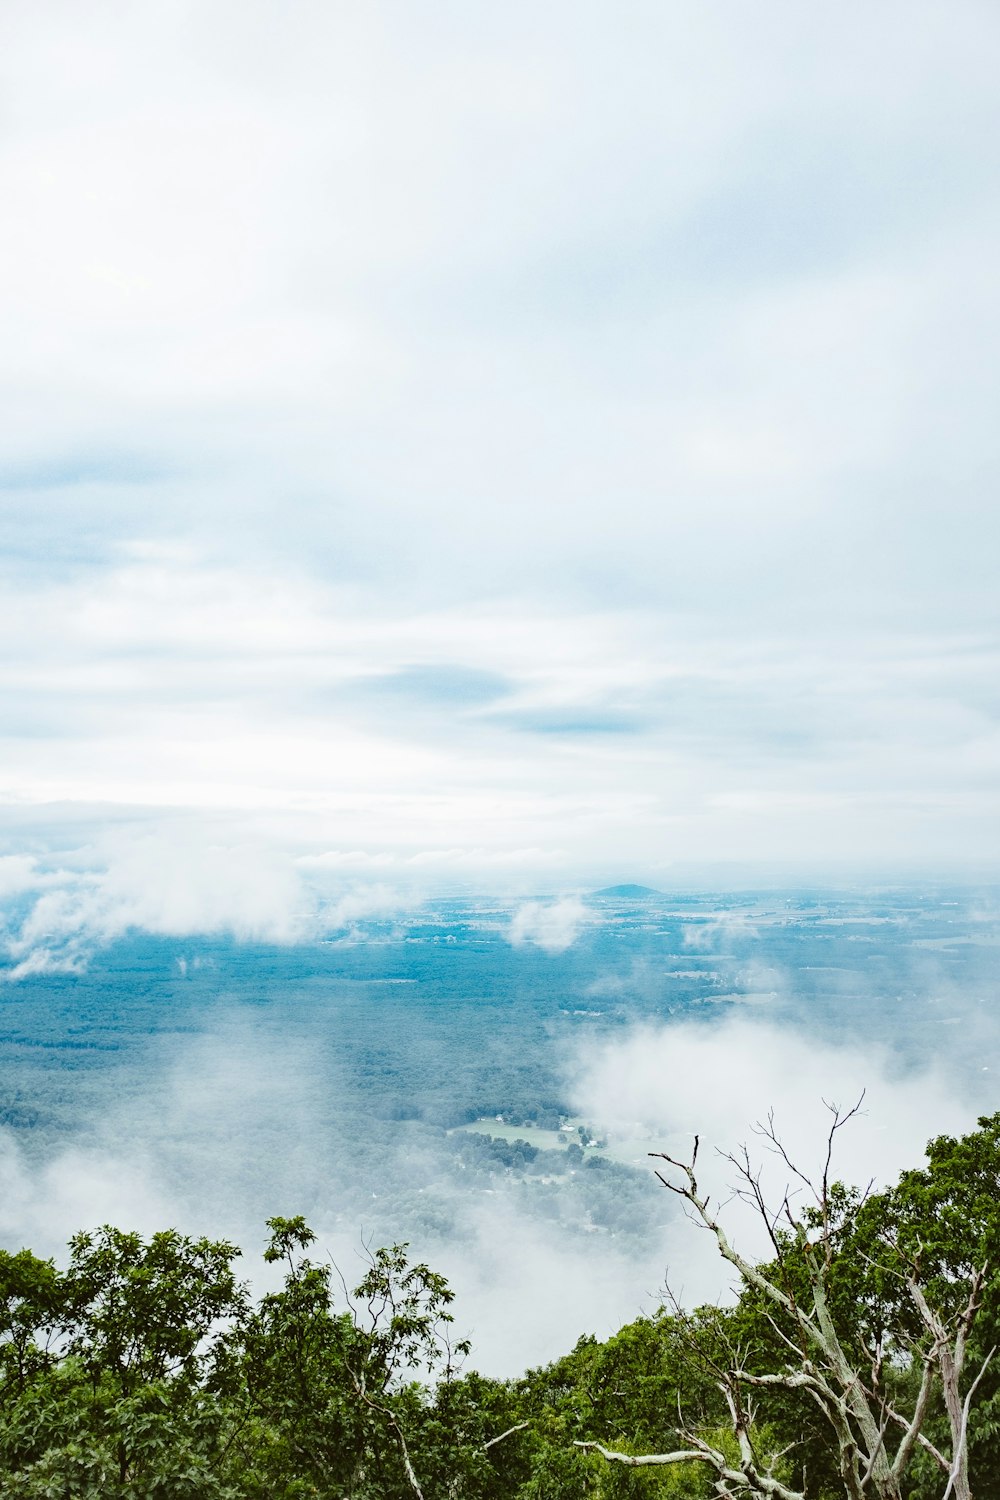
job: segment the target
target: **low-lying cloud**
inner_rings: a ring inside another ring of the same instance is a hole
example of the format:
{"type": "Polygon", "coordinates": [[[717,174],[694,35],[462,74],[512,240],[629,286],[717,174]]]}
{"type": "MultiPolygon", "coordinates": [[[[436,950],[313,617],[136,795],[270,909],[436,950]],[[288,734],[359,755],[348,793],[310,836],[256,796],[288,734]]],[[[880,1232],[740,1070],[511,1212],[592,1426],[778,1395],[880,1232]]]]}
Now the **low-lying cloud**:
{"type": "Polygon", "coordinates": [[[315,924],[306,890],[290,859],[265,848],[212,842],[171,831],[156,831],[105,842],[102,867],[43,874],[21,862],[7,873],[19,876],[22,891],[43,887],[24,916],[8,930],[4,942],[11,964],[2,974],[8,981],[46,972],[81,972],[95,950],[136,929],[158,935],[227,934],[243,940],[291,942],[309,935],[315,924]]]}
{"type": "Polygon", "coordinates": [[[344,893],[324,913],[324,925],[333,931],[350,928],[362,920],[390,917],[413,905],[413,898],[406,897],[399,891],[385,884],[372,884],[351,889],[344,893]]]}
{"type": "MultiPolygon", "coordinates": [[[[398,1235],[411,1241],[412,1253],[446,1275],[455,1291],[457,1329],[473,1338],[472,1366],[509,1377],[569,1350],[584,1331],[605,1337],[638,1314],[656,1307],[664,1257],[653,1247],[641,1252],[606,1237],[568,1235],[562,1223],[546,1223],[527,1209],[514,1179],[501,1180],[491,1193],[470,1193],[459,1181],[442,1181],[438,1162],[435,1181],[425,1197],[437,1199],[446,1228],[437,1233],[400,1221],[398,1235]]],[[[265,1212],[255,1215],[238,1193],[250,1170],[227,1135],[223,1117],[236,1129],[236,1099],[232,1090],[224,1091],[217,1136],[206,1138],[198,1155],[185,1154],[183,1174],[160,1141],[65,1149],[41,1165],[31,1162],[10,1133],[0,1134],[0,1242],[9,1247],[30,1246],[36,1253],[61,1259],[71,1233],[107,1222],[148,1234],[171,1225],[189,1233],[232,1238],[247,1255],[241,1270],[259,1289],[268,1283],[267,1269],[254,1254],[266,1241],[265,1212]]],[[[305,1171],[296,1165],[291,1185],[281,1178],[281,1145],[291,1143],[288,1122],[268,1153],[254,1164],[258,1191],[270,1190],[267,1212],[305,1212],[318,1231],[323,1252],[332,1256],[350,1285],[361,1273],[361,1257],[377,1213],[380,1179],[374,1179],[369,1217],[348,1229],[335,1213],[338,1189],[349,1188],[350,1141],[343,1142],[340,1163],[331,1162],[325,1193],[309,1198],[295,1196],[305,1171]]],[[[424,1177],[424,1165],[418,1156],[390,1167],[424,1177]]]]}
{"type": "MultiPolygon", "coordinates": [[[[605,1336],[627,1320],[656,1308],[666,1279],[688,1305],[729,1296],[733,1276],[655,1180],[646,1152],[661,1149],[685,1158],[699,1132],[703,1183],[715,1195],[727,1199],[732,1170],[717,1153],[754,1140],[753,1123],[774,1108],[776,1127],[807,1171],[816,1168],[829,1118],[823,1099],[849,1106],[868,1087],[863,1113],[839,1136],[834,1170],[849,1181],[885,1180],[919,1160],[927,1134],[968,1129],[976,1101],[962,1098],[931,1070],[895,1078],[890,1057],[832,1045],[742,1015],[717,1024],[644,1025],[588,1041],[575,1055],[567,1085],[579,1114],[608,1133],[607,1158],[635,1164],[649,1180],[629,1179],[626,1215],[634,1215],[636,1234],[611,1233],[586,1223],[588,1196],[608,1174],[581,1166],[548,1187],[545,1214],[524,1175],[499,1168],[489,1181],[460,1168],[449,1137],[416,1124],[412,1130],[336,1107],[346,1084],[336,1055],[321,1056],[308,1024],[290,1033],[284,1019],[236,1009],[221,1012],[206,1035],[179,1040],[166,1066],[148,1079],[140,1101],[109,1096],[105,1115],[71,1148],[52,1140],[44,1153],[28,1154],[11,1133],[0,1134],[0,1237],[5,1245],[30,1244],[38,1253],[57,1254],[73,1230],[105,1220],[149,1231],[172,1223],[189,1232],[229,1236],[246,1248],[248,1274],[262,1274],[252,1252],[263,1243],[267,1214],[304,1212],[351,1282],[357,1252],[366,1240],[409,1239],[415,1254],[445,1273],[456,1289],[458,1326],[474,1338],[474,1364],[507,1375],[565,1352],[584,1331],[605,1336]]],[[[766,1250],[753,1224],[730,1202],[724,1211],[743,1250],[766,1250]]],[[[770,1187],[781,1192],[787,1173],[770,1170],[770,1187]]]]}
{"type": "MultiPolygon", "coordinates": [[[[45,1053],[47,1073],[25,1070],[23,1122],[0,1134],[0,1243],[57,1254],[71,1232],[104,1219],[148,1231],[166,1225],[231,1238],[246,1247],[251,1275],[268,1214],[304,1212],[351,1281],[358,1246],[402,1240],[454,1282],[460,1328],[471,1332],[478,1366],[507,1375],[566,1351],[583,1331],[606,1335],[626,1320],[656,1307],[665,1278],[687,1305],[729,1296],[733,1275],[654,1178],[650,1150],[686,1159],[699,1134],[701,1183],[718,1199],[739,1247],[767,1253],[758,1227],[729,1198],[734,1169],[719,1155],[748,1142],[773,1197],[783,1193],[789,1176],[752,1130],[773,1109],[775,1127],[807,1174],[821,1163],[829,1100],[847,1109],[867,1090],[862,1111],[838,1137],[834,1172],[850,1183],[885,1182],[920,1159],[928,1135],[970,1129],[978,1107],[991,1108],[988,1033],[992,946],[963,947],[964,998],[944,987],[958,972],[938,955],[954,924],[928,925],[946,937],[898,937],[896,983],[856,1004],[869,967],[866,931],[844,935],[854,967],[829,970],[822,1004],[805,982],[809,967],[773,968],[789,950],[767,948],[767,916],[758,914],[753,958],[740,952],[747,928],[717,922],[717,906],[684,904],[665,919],[664,941],[638,950],[596,943],[593,984],[580,971],[580,953],[527,965],[581,999],[601,993],[611,1002],[577,1023],[569,1012],[544,1033],[554,1049],[507,1127],[481,1124],[496,1140],[463,1133],[462,1120],[501,1112],[495,1073],[521,1067],[525,1035],[517,1005],[496,1013],[474,1002],[476,970],[451,968],[463,985],[415,1018],[421,983],[446,932],[434,915],[412,970],[397,959],[380,968],[333,955],[328,987],[292,952],[245,992],[240,973],[197,944],[158,957],[169,966],[170,1024],[151,1035],[141,1012],[123,1048],[115,1014],[111,1047],[97,1025],[72,1040],[94,1043],[86,1091],[58,1054],[45,1053]],[[538,1144],[559,1154],[533,1159],[515,1140],[544,1099],[552,1133],[538,1144]],[[476,1065],[457,1091],[454,1044],[468,1024],[476,1065]],[[683,949],[682,927],[697,926],[721,950],[709,961],[683,949]],[[569,1112],[585,1127],[571,1156],[555,1123],[569,1112]],[[662,1006],[679,979],[691,1006],[671,1021],[662,1006]]],[[[262,847],[217,844],[218,853],[152,833],[140,843],[106,845],[103,870],[60,868],[56,885],[31,861],[9,867],[28,912],[12,941],[35,940],[18,962],[85,963],[92,946],[140,920],[159,933],[212,929],[246,935],[336,931],[362,942],[366,923],[404,911],[407,886],[335,884],[334,869],[291,867],[262,847]],[[198,891],[242,858],[246,879],[198,905],[198,891]],[[191,890],[173,894],[190,872],[191,890]]],[[[557,955],[597,914],[575,897],[529,901],[501,928],[496,904],[466,912],[491,968],[517,942],[557,955]]]]}
{"type": "Polygon", "coordinates": [[[0,900],[5,900],[60,883],[66,877],[65,872],[43,870],[36,856],[21,854],[0,855],[0,900]]]}
{"type": "MultiPolygon", "coordinates": [[[[742,1248],[762,1255],[768,1250],[758,1222],[731,1195],[737,1170],[725,1157],[747,1145],[770,1199],[779,1204],[787,1186],[806,1193],[758,1131],[772,1115],[774,1128],[797,1166],[811,1179],[820,1174],[834,1106],[845,1112],[860,1102],[859,1114],[836,1134],[833,1176],[861,1187],[889,1183],[904,1167],[919,1164],[929,1135],[964,1132],[974,1126],[977,1105],[968,1088],[961,1093],[943,1072],[929,1065],[900,1075],[898,1061],[886,1050],[856,1041],[838,1047],[799,1028],[783,1027],[745,1015],[734,1015],[719,1023],[691,1022],[635,1025],[619,1038],[585,1042],[576,1055],[572,1097],[576,1110],[608,1135],[612,1149],[639,1163],[650,1152],[663,1152],[688,1161],[699,1137],[699,1183],[724,1204],[742,1248]]],[[[675,1214],[672,1200],[663,1202],[671,1285],[690,1302],[722,1296],[732,1277],[708,1243],[675,1214]]]]}
{"type": "Polygon", "coordinates": [[[8,904],[6,932],[0,927],[0,943],[9,961],[0,978],[12,981],[43,973],[83,973],[94,953],[133,930],[163,936],[229,936],[239,941],[286,944],[314,941],[326,934],[356,933],[360,924],[389,918],[421,904],[422,892],[375,881],[344,881],[344,869],[320,859],[298,858],[264,843],[195,835],[175,827],[119,835],[74,858],[73,867],[47,869],[35,856],[11,855],[0,858],[0,900],[8,904]]]}
{"type": "Polygon", "coordinates": [[[533,945],[553,954],[563,953],[573,944],[589,917],[588,910],[578,898],[567,897],[552,903],[534,901],[525,903],[514,913],[508,935],[512,946],[533,945]]]}

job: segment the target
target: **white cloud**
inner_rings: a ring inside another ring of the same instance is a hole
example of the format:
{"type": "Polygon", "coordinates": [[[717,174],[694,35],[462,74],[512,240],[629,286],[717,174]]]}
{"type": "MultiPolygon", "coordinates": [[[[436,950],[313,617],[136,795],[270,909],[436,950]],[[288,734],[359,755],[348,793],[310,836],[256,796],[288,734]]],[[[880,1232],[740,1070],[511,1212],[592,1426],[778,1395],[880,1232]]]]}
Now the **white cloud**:
{"type": "Polygon", "coordinates": [[[986,460],[984,412],[996,303],[989,273],[996,233],[990,193],[997,20],[975,5],[889,7],[860,35],[849,12],[806,25],[788,0],[767,0],[754,27],[732,3],[697,15],[630,3],[625,26],[564,4],[510,7],[503,28],[482,11],[390,7],[375,20],[365,5],[242,8],[214,0],[195,29],[181,5],[94,24],[62,6],[58,28],[24,5],[5,34],[5,185],[14,234],[4,244],[11,331],[0,376],[20,420],[8,422],[7,455],[29,474],[60,456],[98,474],[60,497],[60,474],[32,491],[45,536],[50,508],[92,536],[95,513],[118,535],[135,531],[136,499],[152,492],[160,502],[148,526],[367,576],[384,567],[383,588],[454,594],[461,578],[493,592],[516,563],[520,589],[575,592],[581,571],[607,569],[623,593],[670,599],[702,617],[785,619],[790,598],[837,618],[849,590],[852,611],[917,605],[927,579],[964,608],[958,574],[926,542],[916,559],[896,522],[910,504],[929,505],[938,535],[957,504],[983,518],[988,482],[919,500],[886,482],[892,475],[926,488],[929,461],[986,460]],[[115,474],[122,442],[156,477],[115,474]],[[955,391],[944,425],[925,421],[955,391]],[[911,567],[886,569],[902,548],[911,567]]]}
{"type": "Polygon", "coordinates": [[[0,856],[0,901],[33,890],[58,880],[58,875],[43,871],[35,857],[26,855],[13,854],[0,856]]]}
{"type": "Polygon", "coordinates": [[[2,976],[13,980],[44,972],[79,972],[95,948],[112,941],[131,929],[166,935],[226,933],[245,939],[287,943],[311,934],[316,924],[306,891],[289,858],[261,846],[216,843],[190,831],[171,828],[107,838],[98,854],[104,866],[81,873],[60,873],[34,902],[24,919],[5,939],[11,965],[2,976]]]}
{"type": "MultiPolygon", "coordinates": [[[[586,1121],[610,1130],[610,1154],[637,1163],[647,1179],[635,1189],[640,1215],[649,1201],[655,1216],[633,1237],[623,1216],[610,1215],[615,1234],[583,1228],[588,1186],[567,1177],[545,1189],[554,1222],[543,1223],[529,1185],[505,1174],[471,1185],[453,1163],[448,1141],[373,1119],[375,1146],[366,1137],[364,1106],[338,1047],[339,1027],[316,1029],[309,1007],[245,1005],[222,983],[203,1032],[168,1034],[136,1086],[108,1091],[79,1143],[22,1155],[11,1133],[0,1132],[0,1240],[58,1254],[72,1231],[104,1220],[149,1231],[172,1224],[187,1232],[230,1236],[247,1249],[246,1273],[259,1275],[253,1252],[263,1241],[267,1214],[305,1212],[351,1280],[359,1246],[377,1220],[381,1235],[410,1239],[414,1253],[453,1280],[460,1332],[472,1331],[477,1366],[508,1376],[565,1352],[584,1331],[606,1336],[628,1319],[656,1307],[665,1274],[689,1304],[726,1295],[731,1280],[708,1245],[655,1180],[646,1151],[663,1149],[683,1157],[699,1132],[704,1184],[724,1196],[729,1175],[714,1153],[752,1138],[752,1124],[774,1106],[778,1130],[807,1167],[815,1167],[827,1118],[822,1098],[849,1105],[866,1084],[865,1113],[839,1136],[835,1170],[848,1181],[886,1180],[919,1161],[927,1135],[971,1128],[977,1107],[975,1080],[958,1090],[931,1069],[903,1077],[892,1058],[873,1047],[839,1046],[744,1015],[718,1024],[651,1025],[589,1039],[566,1072],[570,1100],[586,1121]]],[[[725,1211],[743,1249],[765,1249],[733,1203],[725,1211]]],[[[598,1181],[605,1175],[582,1170],[578,1177],[598,1181]]]]}
{"type": "MultiPolygon", "coordinates": [[[[861,1187],[890,1183],[902,1169],[919,1163],[930,1134],[960,1133],[974,1127],[978,1102],[931,1066],[901,1074],[897,1060],[878,1044],[836,1046],[809,1032],[742,1015],[716,1023],[637,1024],[622,1038],[584,1044],[576,1058],[573,1105],[592,1125],[608,1130],[613,1147],[626,1158],[652,1167],[645,1153],[662,1150],[683,1161],[690,1158],[696,1134],[699,1138],[699,1183],[723,1203],[742,1249],[766,1255],[767,1244],[753,1215],[731,1197],[736,1171],[723,1156],[747,1143],[771,1200],[779,1202],[786,1186],[799,1187],[754,1131],[773,1110],[775,1128],[795,1162],[811,1177],[820,1172],[831,1116],[823,1101],[849,1110],[865,1093],[861,1114],[836,1135],[833,1176],[861,1187]]],[[[686,1220],[675,1221],[667,1191],[663,1189],[671,1283],[691,1303],[723,1295],[731,1275],[686,1220]]]]}
{"type": "MultiPolygon", "coordinates": [[[[507,7],[345,3],[42,6],[10,0],[0,61],[4,97],[1,386],[0,811],[10,831],[0,893],[29,913],[7,940],[11,975],[74,968],[129,928],[289,941],[399,910],[433,881],[484,880],[519,894],[628,878],[659,885],[690,863],[996,867],[1000,813],[998,712],[995,195],[1000,17],[974,0],[818,11],[791,0],[681,8],[630,0],[620,9],[515,0],[507,7]],[[495,678],[502,703],[381,699],[364,686],[434,669],[495,678]]],[[[743,1023],[649,1031],[588,1056],[579,1085],[581,1111],[638,1121],[654,1145],[695,1129],[730,1146],[770,1101],[796,1133],[825,1093],[873,1080],[863,1138],[883,1171],[916,1157],[923,1116],[944,1128],[961,1114],[944,1085],[743,1023]]],[[[278,1055],[269,1044],[191,1058],[160,1114],[175,1133],[190,1122],[191,1182],[170,1139],[143,1153],[120,1118],[99,1152],[68,1154],[39,1177],[7,1164],[8,1225],[128,1217],[130,1196],[148,1226],[214,1209],[223,1161],[236,1198],[269,1190],[293,1154],[312,1151],[305,1052],[278,1055]],[[246,1098],[279,1144],[275,1162],[249,1159],[246,1098]]],[[[525,1309],[541,1359],[579,1333],[597,1290],[609,1327],[658,1286],[661,1266],[631,1271],[606,1244],[579,1255],[519,1218],[505,1197],[501,1213],[467,1211],[468,1260],[451,1259],[495,1348],[515,1338],[494,1293],[525,1309]]],[[[558,954],[579,938],[587,910],[569,898],[521,905],[508,938],[558,954]]],[[[704,925],[690,939],[716,952],[749,933],[704,925]]],[[[325,1163],[306,1162],[301,1179],[323,1203],[325,1163]]]]}
{"type": "Polygon", "coordinates": [[[559,862],[559,851],[536,848],[492,849],[485,847],[450,847],[421,850],[408,854],[385,850],[371,851],[362,849],[325,851],[319,854],[300,855],[296,862],[304,870],[318,873],[351,870],[383,870],[391,868],[402,874],[431,870],[472,872],[481,874],[512,867],[519,871],[546,867],[559,862]]]}
{"type": "MultiPolygon", "coordinates": [[[[310,1183],[310,1222],[318,1229],[323,1253],[330,1254],[351,1282],[360,1261],[366,1226],[334,1226],[336,1188],[342,1177],[334,1161],[325,1162],[320,1183],[308,1112],[297,1111],[287,1089],[274,1086],[275,1067],[241,1056],[240,1065],[200,1070],[197,1087],[179,1091],[174,1106],[184,1111],[185,1140],[173,1161],[155,1138],[60,1151],[41,1166],[27,1159],[10,1133],[0,1131],[0,1242],[62,1260],[71,1234],[106,1222],[148,1235],[172,1225],[188,1233],[233,1238],[246,1253],[240,1268],[258,1291],[269,1289],[269,1273],[254,1253],[267,1239],[263,1216],[270,1211],[298,1211],[304,1204],[293,1196],[303,1181],[310,1183]],[[249,1162],[238,1141],[248,1101],[264,1112],[271,1155],[249,1162]],[[313,1153],[311,1174],[304,1162],[313,1153]]],[[[658,1256],[639,1258],[604,1238],[574,1239],[531,1216],[518,1201],[516,1185],[508,1184],[491,1197],[480,1194],[460,1205],[453,1235],[412,1241],[412,1252],[447,1276],[456,1294],[455,1311],[459,1333],[473,1337],[472,1367],[510,1377],[569,1350],[584,1331],[607,1336],[641,1311],[654,1307],[662,1269],[658,1256]]]]}
{"type": "Polygon", "coordinates": [[[513,946],[534,945],[549,953],[555,954],[563,952],[573,944],[590,916],[587,909],[577,897],[566,897],[552,903],[526,902],[519,907],[512,918],[507,938],[513,946]]]}
{"type": "Polygon", "coordinates": [[[382,883],[357,887],[343,894],[323,912],[323,923],[334,930],[349,927],[363,919],[393,916],[413,905],[413,898],[408,899],[400,892],[382,883]]]}
{"type": "Polygon", "coordinates": [[[61,1254],[71,1233],[107,1222],[150,1234],[174,1223],[175,1202],[153,1178],[152,1164],[137,1147],[128,1156],[113,1148],[66,1149],[40,1165],[26,1158],[12,1133],[0,1131],[0,1236],[5,1246],[26,1246],[44,1256],[61,1254]]]}
{"type": "Polygon", "coordinates": [[[441,1246],[436,1258],[456,1291],[456,1315],[461,1329],[472,1335],[472,1366],[510,1378],[568,1352],[584,1333],[606,1338],[642,1313],[652,1313],[659,1304],[664,1268],[662,1252],[648,1249],[638,1255],[603,1236],[590,1235],[583,1244],[556,1225],[548,1226],[524,1212],[513,1193],[499,1193],[494,1199],[471,1206],[462,1223],[462,1240],[441,1246]]]}
{"type": "Polygon", "coordinates": [[[756,938],[758,932],[751,919],[744,913],[723,910],[703,921],[685,924],[682,930],[683,946],[694,951],[707,952],[724,951],[733,942],[743,942],[756,938]]]}
{"type": "Polygon", "coordinates": [[[191,837],[169,828],[148,836],[123,839],[112,844],[109,866],[101,882],[101,893],[112,913],[111,921],[158,933],[171,934],[227,932],[239,937],[288,942],[310,930],[304,892],[290,861],[279,852],[252,845],[207,842],[199,830],[191,837]]]}

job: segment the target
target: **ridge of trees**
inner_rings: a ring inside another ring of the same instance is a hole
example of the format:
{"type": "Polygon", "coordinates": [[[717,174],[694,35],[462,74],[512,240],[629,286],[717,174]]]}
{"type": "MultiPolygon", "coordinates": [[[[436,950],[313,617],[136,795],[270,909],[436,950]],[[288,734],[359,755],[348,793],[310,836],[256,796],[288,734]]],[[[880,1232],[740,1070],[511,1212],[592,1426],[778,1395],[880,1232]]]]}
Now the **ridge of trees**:
{"type": "Polygon", "coordinates": [[[729,1237],[726,1211],[700,1187],[697,1141],[689,1159],[656,1154],[657,1175],[740,1279],[735,1305],[685,1310],[673,1299],[603,1341],[585,1335],[568,1354],[515,1380],[492,1379],[465,1368],[469,1344],[454,1337],[453,1295],[444,1278],[397,1245],[373,1251],[359,1285],[347,1287],[302,1217],[272,1218],[264,1258],[282,1272],[281,1286],[255,1299],[239,1276],[237,1246],[164,1229],[148,1238],[109,1226],[73,1236],[65,1269],[29,1251],[0,1251],[0,1499],[233,1500],[558,1500],[717,1496],[737,1500],[986,1500],[996,1492],[1000,1458],[1000,1114],[982,1118],[974,1133],[931,1140],[925,1163],[877,1194],[843,1186],[833,1176],[835,1137],[855,1111],[834,1112],[821,1170],[811,1176],[791,1158],[770,1119],[760,1128],[762,1147],[776,1154],[790,1187],[770,1203],[749,1150],[726,1157],[736,1192],[755,1212],[769,1236],[766,1260],[745,1258],[729,1237]]]}

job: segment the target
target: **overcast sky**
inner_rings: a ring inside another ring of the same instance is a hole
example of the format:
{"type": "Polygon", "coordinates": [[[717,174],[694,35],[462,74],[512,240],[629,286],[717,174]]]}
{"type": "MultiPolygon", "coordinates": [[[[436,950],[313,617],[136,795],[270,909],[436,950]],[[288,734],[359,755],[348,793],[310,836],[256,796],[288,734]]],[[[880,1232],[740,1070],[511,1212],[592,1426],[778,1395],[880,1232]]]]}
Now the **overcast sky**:
{"type": "Polygon", "coordinates": [[[664,883],[678,870],[709,863],[982,872],[997,853],[1000,686],[996,419],[1000,241],[1000,11],[975,0],[806,6],[799,0],[435,3],[6,0],[0,19],[2,659],[0,773],[8,886],[39,879],[44,860],[135,863],[134,848],[218,849],[341,871],[496,876],[565,891],[592,872],[664,883]]]}

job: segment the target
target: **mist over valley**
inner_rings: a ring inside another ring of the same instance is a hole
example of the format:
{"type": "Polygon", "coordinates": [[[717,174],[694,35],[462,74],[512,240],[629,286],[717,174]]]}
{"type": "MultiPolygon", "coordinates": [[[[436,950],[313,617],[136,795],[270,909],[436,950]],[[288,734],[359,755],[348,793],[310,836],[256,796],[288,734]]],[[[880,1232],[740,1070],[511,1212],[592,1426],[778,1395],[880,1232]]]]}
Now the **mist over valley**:
{"type": "Polygon", "coordinates": [[[844,1175],[888,1176],[921,1150],[926,1130],[966,1124],[994,1098],[997,922],[988,892],[910,890],[683,894],[611,889],[571,899],[579,913],[570,941],[552,946],[550,914],[571,898],[508,902],[471,895],[438,898],[356,922],[320,941],[279,945],[131,932],[93,950],[79,972],[31,974],[0,986],[0,1118],[3,1134],[3,1238],[57,1254],[72,1231],[104,1220],[149,1231],[166,1223],[227,1234],[252,1250],[273,1213],[301,1213],[348,1264],[364,1245],[405,1241],[451,1274],[483,1368],[511,1369],[556,1353],[584,1327],[604,1333],[654,1301],[669,1263],[682,1266],[689,1291],[714,1294],[719,1272],[678,1239],[675,1211],[653,1179],[645,1154],[697,1133],[730,1147],[770,1108],[803,1141],[823,1125],[822,1099],[867,1087],[866,1114],[845,1146],[844,1175]],[[499,1311],[511,1297],[538,1314],[513,1332],[499,1311]]]}

